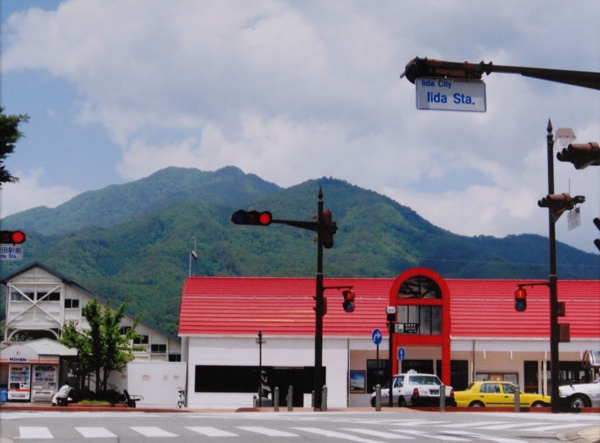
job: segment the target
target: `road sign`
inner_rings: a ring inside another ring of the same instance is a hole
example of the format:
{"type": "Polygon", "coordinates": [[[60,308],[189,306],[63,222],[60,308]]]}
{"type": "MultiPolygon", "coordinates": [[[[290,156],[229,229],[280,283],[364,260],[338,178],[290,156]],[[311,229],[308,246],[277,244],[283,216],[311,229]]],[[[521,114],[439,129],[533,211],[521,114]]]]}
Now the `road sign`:
{"type": "Polygon", "coordinates": [[[486,94],[485,83],[480,80],[470,80],[446,78],[419,78],[415,80],[416,88],[416,101],[417,109],[430,110],[442,110],[476,112],[486,112],[486,94]]]}
{"type": "Polygon", "coordinates": [[[374,329],[372,332],[372,340],[374,344],[378,346],[382,341],[382,334],[380,330],[378,329],[374,329]]]}
{"type": "Polygon", "coordinates": [[[5,261],[17,261],[23,259],[23,246],[21,245],[4,244],[0,244],[0,260],[5,261]]]}
{"type": "Polygon", "coordinates": [[[398,347],[397,356],[398,360],[403,361],[404,361],[405,357],[406,357],[406,353],[405,348],[401,347],[399,349],[398,347]]]}

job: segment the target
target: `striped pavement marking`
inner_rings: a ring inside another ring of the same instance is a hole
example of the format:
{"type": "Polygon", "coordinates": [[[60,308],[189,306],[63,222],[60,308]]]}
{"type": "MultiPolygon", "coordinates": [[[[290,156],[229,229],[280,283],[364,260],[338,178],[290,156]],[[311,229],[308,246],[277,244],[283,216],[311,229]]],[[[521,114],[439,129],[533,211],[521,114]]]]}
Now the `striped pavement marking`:
{"type": "Polygon", "coordinates": [[[342,430],[356,433],[361,434],[369,435],[373,437],[378,437],[388,439],[414,439],[413,437],[409,437],[401,435],[394,433],[362,428],[342,428],[342,430]]]}
{"type": "Polygon", "coordinates": [[[19,427],[19,434],[21,439],[50,439],[54,438],[47,427],[23,427],[19,427]]]}
{"type": "Polygon", "coordinates": [[[282,431],[265,427],[253,426],[238,426],[237,428],[247,431],[252,432],[263,435],[277,437],[297,437],[299,435],[284,431],[282,431]]]}
{"type": "Polygon", "coordinates": [[[75,430],[79,433],[84,437],[89,438],[99,438],[118,437],[107,429],[103,427],[75,427],[75,430]]]}
{"type": "Polygon", "coordinates": [[[237,437],[240,435],[230,432],[226,431],[213,427],[185,427],[187,429],[200,434],[211,437],[237,437]]]}
{"type": "Polygon", "coordinates": [[[138,433],[147,437],[177,437],[178,435],[164,430],[158,427],[149,426],[147,427],[131,427],[132,430],[138,433]]]}

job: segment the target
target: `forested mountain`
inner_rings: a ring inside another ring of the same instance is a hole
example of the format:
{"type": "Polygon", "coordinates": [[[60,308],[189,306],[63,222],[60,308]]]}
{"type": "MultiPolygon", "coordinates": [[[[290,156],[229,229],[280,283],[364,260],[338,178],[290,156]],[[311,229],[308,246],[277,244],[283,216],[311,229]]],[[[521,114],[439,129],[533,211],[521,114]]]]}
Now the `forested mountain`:
{"type": "MultiPolygon", "coordinates": [[[[180,294],[190,268],[190,253],[196,243],[198,259],[192,262],[192,273],[196,275],[261,276],[314,276],[316,271],[316,244],[312,240],[316,233],[279,224],[261,227],[235,225],[230,221],[231,213],[239,208],[269,210],[276,219],[309,220],[317,211],[317,194],[322,187],[326,209],[331,209],[338,227],[334,247],[324,252],[324,277],[394,277],[411,266],[431,267],[446,278],[495,278],[548,279],[548,239],[535,235],[522,235],[503,238],[459,236],[432,225],[412,210],[386,197],[339,180],[328,178],[313,180],[285,189],[231,166],[214,172],[205,172],[192,169],[168,168],[138,181],[84,193],[55,209],[37,208],[7,217],[2,222],[2,229],[23,229],[27,234],[24,262],[2,262],[2,279],[29,263],[37,261],[71,278],[91,291],[116,303],[128,299],[130,312],[142,312],[142,321],[176,334],[180,294]]],[[[600,275],[600,257],[559,243],[557,248],[560,279],[597,279],[600,275]]]]}

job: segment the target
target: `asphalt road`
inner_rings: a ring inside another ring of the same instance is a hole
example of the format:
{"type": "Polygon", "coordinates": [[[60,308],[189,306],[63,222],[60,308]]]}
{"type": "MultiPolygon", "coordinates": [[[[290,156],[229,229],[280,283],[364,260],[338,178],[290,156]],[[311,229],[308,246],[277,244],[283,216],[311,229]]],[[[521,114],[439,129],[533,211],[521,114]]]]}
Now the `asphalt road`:
{"type": "Polygon", "coordinates": [[[0,417],[0,443],[22,442],[37,443],[55,441],[67,443],[138,443],[175,441],[179,443],[216,442],[222,443],[235,442],[253,443],[264,442],[340,442],[379,443],[395,441],[409,442],[452,442],[547,443],[569,439],[583,442],[587,440],[574,440],[578,431],[595,429],[600,433],[600,414],[496,413],[455,412],[447,413],[402,410],[403,412],[263,412],[154,413],[150,412],[67,412],[3,411],[0,417]]]}

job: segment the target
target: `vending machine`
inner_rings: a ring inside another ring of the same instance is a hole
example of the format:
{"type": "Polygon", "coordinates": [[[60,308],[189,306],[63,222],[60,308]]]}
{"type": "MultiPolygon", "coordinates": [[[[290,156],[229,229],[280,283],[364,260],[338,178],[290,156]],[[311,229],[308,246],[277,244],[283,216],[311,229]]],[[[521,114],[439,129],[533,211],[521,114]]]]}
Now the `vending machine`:
{"type": "Polygon", "coordinates": [[[31,389],[31,401],[51,401],[52,397],[57,390],[57,385],[58,381],[57,379],[58,365],[33,365],[33,372],[32,370],[33,377],[31,389]]]}
{"type": "Polygon", "coordinates": [[[29,401],[30,397],[31,365],[27,364],[10,364],[9,367],[8,400],[24,400],[29,401]]]}

